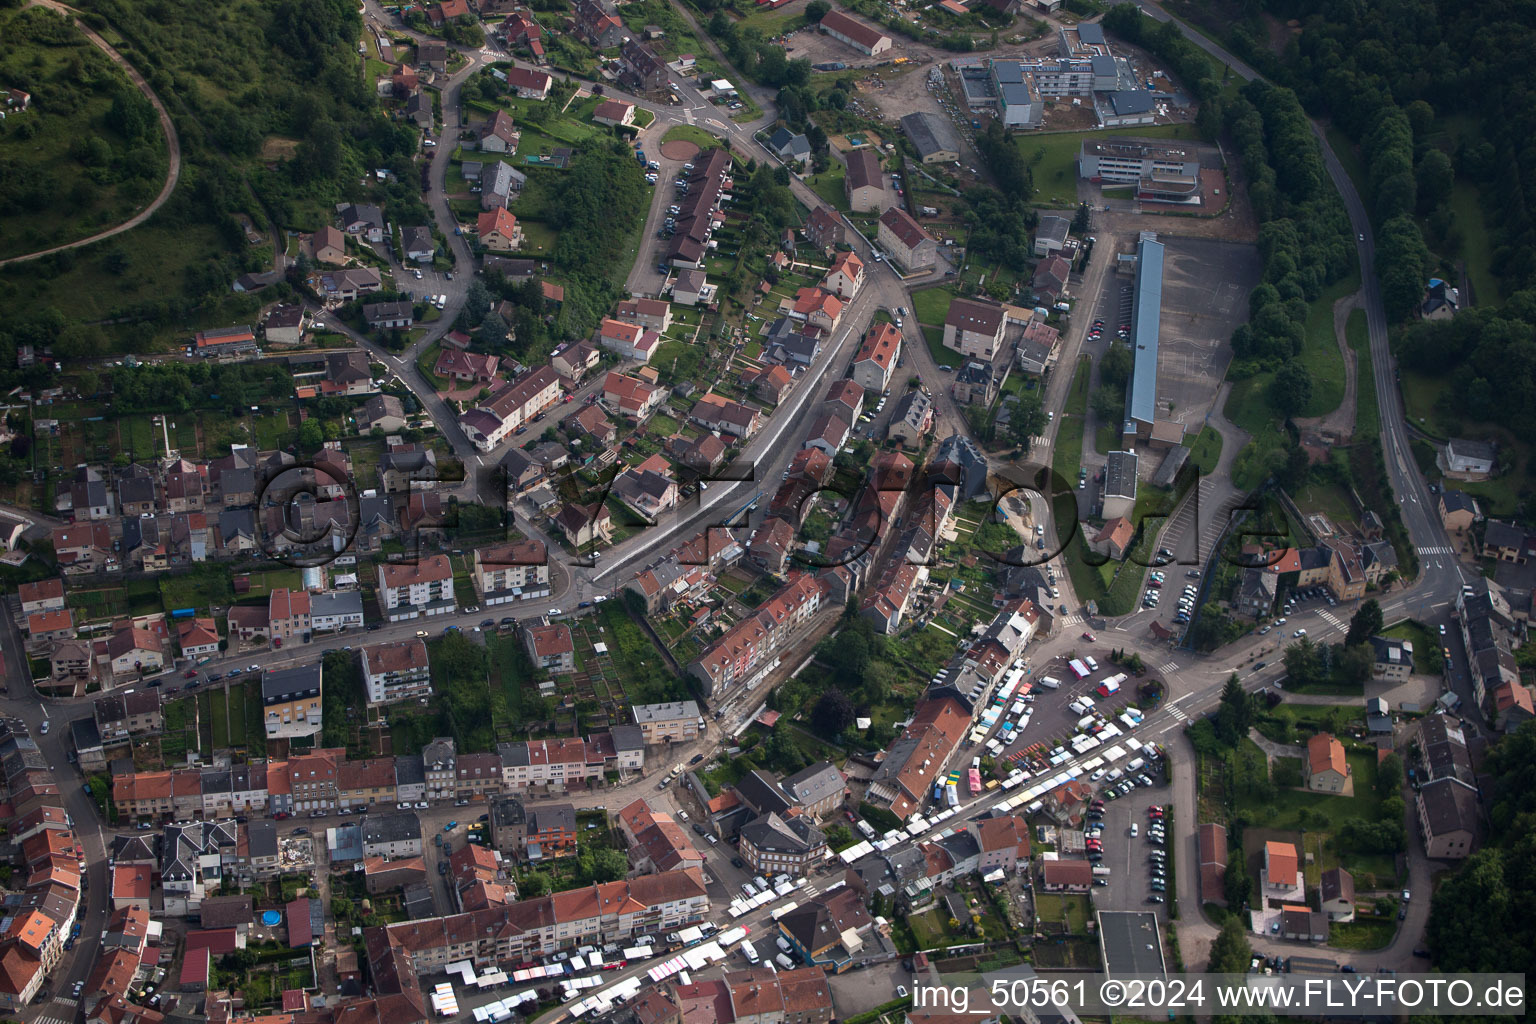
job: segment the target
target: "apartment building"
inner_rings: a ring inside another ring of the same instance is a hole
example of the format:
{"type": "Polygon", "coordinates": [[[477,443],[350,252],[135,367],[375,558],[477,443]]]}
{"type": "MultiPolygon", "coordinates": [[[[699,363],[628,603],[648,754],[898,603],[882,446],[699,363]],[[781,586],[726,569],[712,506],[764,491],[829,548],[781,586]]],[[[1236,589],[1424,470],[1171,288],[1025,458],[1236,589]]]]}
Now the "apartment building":
{"type": "Polygon", "coordinates": [[[524,600],[549,597],[550,581],[547,549],[542,541],[526,539],[475,549],[473,557],[473,586],[481,605],[489,606],[524,600]]]}
{"type": "Polygon", "coordinates": [[[404,950],[418,975],[442,972],[449,963],[467,959],[479,963],[524,960],[585,944],[623,943],[641,934],[672,930],[704,920],[709,912],[708,896],[700,869],[690,869],[595,885],[538,898],[472,912],[366,929],[364,938],[370,949],[381,945],[404,950]]]}
{"type": "Polygon", "coordinates": [[[351,759],[341,760],[337,763],[337,794],[338,806],[359,811],[383,805],[394,805],[398,799],[394,757],[355,760],[351,759]]]}
{"type": "Polygon", "coordinates": [[[392,858],[421,856],[423,852],[423,831],[418,815],[413,811],[389,811],[366,814],[362,820],[362,839],[364,856],[392,858]]]}
{"type": "Polygon", "coordinates": [[[432,694],[429,659],[425,643],[419,637],[408,640],[375,644],[362,647],[359,656],[369,707],[388,705],[404,700],[426,698],[432,694]]]}
{"type": "Polygon", "coordinates": [[[700,712],[697,702],[691,700],[647,705],[633,705],[632,710],[635,724],[640,730],[645,743],[649,745],[690,742],[699,734],[700,712]]]}
{"type": "Polygon", "coordinates": [[[641,728],[630,725],[615,725],[611,732],[590,734],[586,739],[566,738],[523,741],[498,744],[497,752],[501,760],[501,785],[505,792],[531,791],[562,792],[574,781],[596,781],[611,772],[624,773],[643,770],[645,742],[641,728]]]}
{"type": "Polygon", "coordinates": [[[280,647],[287,643],[308,642],[311,629],[311,604],[309,592],[304,590],[291,590],[287,588],[274,588],[269,595],[268,626],[268,637],[274,647],[280,647]]]}
{"type": "Polygon", "coordinates": [[[734,687],[747,684],[774,661],[773,657],[822,606],[830,590],[825,582],[805,573],[793,573],[789,582],[753,614],[741,620],[688,666],[688,671],[704,685],[708,695],[714,696],[734,687]]]}
{"type": "Polygon", "coordinates": [[[378,602],[390,622],[404,621],[422,616],[433,616],[457,611],[453,585],[452,569],[447,555],[431,555],[411,563],[383,564],[378,567],[378,602]]]}
{"type": "Polygon", "coordinates": [[[265,671],[262,680],[262,694],[266,733],[268,740],[305,738],[317,735],[322,727],[322,667],[319,661],[286,669],[265,671]]]}

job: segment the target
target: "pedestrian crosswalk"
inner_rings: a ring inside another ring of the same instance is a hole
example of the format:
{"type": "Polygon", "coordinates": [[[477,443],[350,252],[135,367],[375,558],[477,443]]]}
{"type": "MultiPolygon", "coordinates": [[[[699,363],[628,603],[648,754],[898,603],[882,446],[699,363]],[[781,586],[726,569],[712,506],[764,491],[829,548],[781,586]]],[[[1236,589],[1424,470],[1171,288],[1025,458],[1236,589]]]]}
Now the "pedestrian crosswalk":
{"type": "Polygon", "coordinates": [[[1064,617],[1061,621],[1063,626],[1072,626],[1084,622],[1084,616],[1078,613],[1074,613],[1064,617]]]}
{"type": "Polygon", "coordinates": [[[1168,710],[1176,722],[1182,722],[1187,720],[1188,716],[1176,706],[1170,706],[1168,710]]]}
{"type": "Polygon", "coordinates": [[[1453,548],[1449,546],[1422,546],[1417,548],[1417,553],[1422,556],[1446,555],[1450,555],[1455,553],[1453,548]]]}
{"type": "Polygon", "coordinates": [[[1320,617],[1333,626],[1337,628],[1345,628],[1345,623],[1331,612],[1319,610],[1320,617]]]}
{"type": "Polygon", "coordinates": [[[76,1016],[77,1000],[68,998],[54,998],[43,1008],[42,1015],[34,1018],[34,1024],[72,1024],[76,1016]]]}
{"type": "Polygon", "coordinates": [[[1175,661],[1170,661],[1159,666],[1160,670],[1165,673],[1171,673],[1180,669],[1182,667],[1175,661]]]}

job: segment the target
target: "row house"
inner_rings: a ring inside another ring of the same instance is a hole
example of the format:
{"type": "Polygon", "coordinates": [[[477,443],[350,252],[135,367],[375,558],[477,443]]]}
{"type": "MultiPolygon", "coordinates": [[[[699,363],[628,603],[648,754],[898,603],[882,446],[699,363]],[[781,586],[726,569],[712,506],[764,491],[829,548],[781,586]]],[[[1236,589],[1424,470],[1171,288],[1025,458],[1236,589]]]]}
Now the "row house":
{"type": "Polygon", "coordinates": [[[622,943],[646,932],[670,930],[703,921],[709,912],[708,894],[699,869],[689,869],[588,886],[535,899],[467,913],[366,929],[385,933],[364,939],[371,946],[382,942],[405,950],[417,974],[434,973],[461,959],[483,964],[531,959],[584,944],[622,943]]]}
{"type": "Polygon", "coordinates": [[[559,402],[562,388],[559,376],[551,366],[541,366],[525,376],[501,386],[481,404],[461,415],[460,424],[470,441],[482,452],[490,452],[517,429],[559,402]]]}
{"type": "Polygon", "coordinates": [[[707,695],[713,696],[752,679],[821,607],[828,593],[825,583],[808,574],[795,573],[788,583],[754,613],[738,623],[688,666],[688,670],[705,688],[707,695]]]}

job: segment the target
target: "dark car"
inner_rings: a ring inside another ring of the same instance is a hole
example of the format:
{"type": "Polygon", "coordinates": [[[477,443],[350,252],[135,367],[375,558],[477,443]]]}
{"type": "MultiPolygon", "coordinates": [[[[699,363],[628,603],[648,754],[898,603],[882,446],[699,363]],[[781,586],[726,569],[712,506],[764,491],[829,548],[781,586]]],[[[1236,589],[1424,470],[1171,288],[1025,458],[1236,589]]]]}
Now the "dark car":
{"type": "Polygon", "coordinates": [[[703,825],[699,823],[694,823],[692,826],[692,830],[701,837],[705,835],[707,831],[703,825]]]}
{"type": "Polygon", "coordinates": [[[500,619],[500,625],[504,626],[516,624],[516,618],[509,616],[507,616],[500,619]]]}
{"type": "Polygon", "coordinates": [[[732,857],[731,862],[734,867],[741,868],[745,867],[744,861],[739,857],[732,857]]]}

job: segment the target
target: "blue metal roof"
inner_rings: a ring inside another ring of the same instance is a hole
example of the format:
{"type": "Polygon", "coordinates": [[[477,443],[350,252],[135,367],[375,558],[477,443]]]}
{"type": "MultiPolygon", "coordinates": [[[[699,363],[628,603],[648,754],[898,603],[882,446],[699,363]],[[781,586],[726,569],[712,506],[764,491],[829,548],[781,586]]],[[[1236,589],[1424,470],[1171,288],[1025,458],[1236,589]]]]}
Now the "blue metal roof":
{"type": "Polygon", "coordinates": [[[1105,37],[1103,29],[1099,23],[1085,22],[1077,26],[1079,40],[1084,44],[1091,45],[1105,45],[1105,37]]]}
{"type": "Polygon", "coordinates": [[[1133,371],[1127,394],[1126,416],[1128,420],[1150,425],[1155,420],[1160,313],[1164,258],[1164,245],[1152,239],[1143,237],[1137,245],[1137,272],[1133,295],[1130,341],[1134,347],[1133,371]]]}

